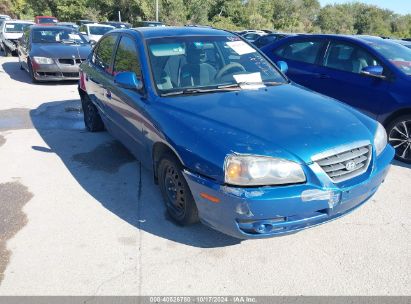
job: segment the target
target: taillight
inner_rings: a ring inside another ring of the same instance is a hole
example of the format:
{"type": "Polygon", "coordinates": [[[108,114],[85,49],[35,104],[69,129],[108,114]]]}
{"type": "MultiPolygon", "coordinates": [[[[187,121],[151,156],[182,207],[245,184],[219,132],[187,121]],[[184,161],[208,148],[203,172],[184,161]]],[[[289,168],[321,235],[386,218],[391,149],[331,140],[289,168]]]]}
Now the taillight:
{"type": "Polygon", "coordinates": [[[87,90],[86,91],[85,77],[85,73],[82,71],[80,71],[80,88],[84,91],[86,92],[87,90]]]}

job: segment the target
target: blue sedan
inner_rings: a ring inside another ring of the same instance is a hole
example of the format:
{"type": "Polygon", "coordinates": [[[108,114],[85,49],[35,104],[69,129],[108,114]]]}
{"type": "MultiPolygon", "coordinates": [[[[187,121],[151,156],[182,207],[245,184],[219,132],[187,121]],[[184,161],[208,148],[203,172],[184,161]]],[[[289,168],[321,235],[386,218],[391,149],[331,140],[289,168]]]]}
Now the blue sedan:
{"type": "Polygon", "coordinates": [[[387,136],[382,125],[351,108],[289,82],[283,73],[288,68],[284,62],[279,62],[277,68],[258,50],[241,38],[229,32],[206,28],[176,28],[168,27],[115,30],[105,35],[96,46],[87,61],[82,64],[79,88],[87,130],[94,132],[106,129],[126,146],[153,174],[153,178],[159,185],[168,213],[178,224],[187,225],[200,221],[217,230],[238,238],[261,238],[290,233],[333,220],[352,211],[367,201],[377,190],[385,178],[395,152],[387,142],[387,136]]]}
{"type": "Polygon", "coordinates": [[[396,150],[396,159],[411,164],[411,96],[410,92],[411,82],[411,49],[390,40],[369,36],[312,35],[307,35],[283,39],[261,49],[272,61],[285,60],[289,66],[288,76],[295,82],[308,88],[344,102],[350,105],[382,123],[387,130],[389,141],[396,150]]]}

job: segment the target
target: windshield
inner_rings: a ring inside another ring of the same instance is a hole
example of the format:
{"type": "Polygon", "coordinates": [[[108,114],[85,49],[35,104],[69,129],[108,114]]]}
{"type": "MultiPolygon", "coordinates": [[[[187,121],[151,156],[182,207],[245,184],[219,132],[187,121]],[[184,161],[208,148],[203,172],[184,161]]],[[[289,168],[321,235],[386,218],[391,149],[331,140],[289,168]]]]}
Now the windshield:
{"type": "Polygon", "coordinates": [[[71,30],[69,28],[65,29],[61,29],[33,30],[32,35],[32,43],[66,43],[85,44],[87,43],[86,39],[80,34],[76,31],[71,30]]]}
{"type": "Polygon", "coordinates": [[[229,36],[205,36],[158,38],[148,40],[149,53],[154,81],[160,94],[179,91],[187,89],[206,88],[218,88],[230,86],[234,87],[246,84],[251,85],[262,85],[267,82],[280,84],[288,82],[264,57],[248,44],[235,35],[229,36]]]}
{"type": "Polygon", "coordinates": [[[55,18],[38,18],[38,23],[41,24],[47,24],[56,23],[59,21],[55,18]]]}
{"type": "Polygon", "coordinates": [[[399,44],[390,42],[385,42],[383,43],[374,43],[370,44],[374,49],[380,53],[387,59],[390,61],[397,67],[407,75],[411,75],[411,49],[399,44]]]}
{"type": "Polygon", "coordinates": [[[109,31],[112,30],[112,27],[96,26],[89,26],[89,33],[92,35],[103,35],[109,31]]]}
{"type": "Polygon", "coordinates": [[[10,33],[20,33],[24,32],[24,30],[28,27],[32,25],[28,23],[6,23],[5,26],[5,32],[10,33]]]}

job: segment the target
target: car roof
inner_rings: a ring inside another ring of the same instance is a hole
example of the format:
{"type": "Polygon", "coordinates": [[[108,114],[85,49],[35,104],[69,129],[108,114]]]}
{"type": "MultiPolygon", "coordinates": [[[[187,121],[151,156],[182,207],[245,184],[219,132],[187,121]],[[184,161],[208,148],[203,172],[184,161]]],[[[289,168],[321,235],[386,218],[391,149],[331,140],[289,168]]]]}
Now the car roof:
{"type": "MultiPolygon", "coordinates": [[[[58,29],[62,29],[66,30],[69,28],[65,26],[53,25],[48,25],[50,26],[44,25],[35,25],[31,27],[31,29],[42,30],[58,29]]],[[[72,30],[74,30],[73,28],[72,30]]]]}
{"type": "Polygon", "coordinates": [[[333,39],[342,40],[355,43],[361,43],[369,45],[375,43],[383,44],[385,43],[390,44],[395,43],[391,41],[393,40],[388,39],[384,39],[380,37],[376,36],[366,35],[349,35],[329,34],[299,34],[297,35],[288,37],[280,41],[288,41],[296,39],[312,38],[329,39],[333,39]]]}
{"type": "Polygon", "coordinates": [[[22,23],[29,24],[33,24],[35,23],[31,21],[19,20],[5,20],[5,22],[10,23],[17,23],[21,24],[22,23]]]}
{"type": "Polygon", "coordinates": [[[147,39],[152,38],[169,37],[180,36],[218,36],[235,35],[227,31],[218,29],[201,27],[138,27],[140,28],[135,28],[127,30],[119,30],[122,31],[130,31],[139,32],[143,37],[147,39]]]}
{"type": "Polygon", "coordinates": [[[86,23],[88,24],[82,24],[85,26],[90,27],[88,26],[101,27],[111,27],[115,28],[114,27],[108,24],[91,23],[86,23]]]}
{"type": "Polygon", "coordinates": [[[398,39],[389,39],[389,41],[395,42],[403,45],[410,46],[411,46],[411,41],[402,40],[398,39]]]}

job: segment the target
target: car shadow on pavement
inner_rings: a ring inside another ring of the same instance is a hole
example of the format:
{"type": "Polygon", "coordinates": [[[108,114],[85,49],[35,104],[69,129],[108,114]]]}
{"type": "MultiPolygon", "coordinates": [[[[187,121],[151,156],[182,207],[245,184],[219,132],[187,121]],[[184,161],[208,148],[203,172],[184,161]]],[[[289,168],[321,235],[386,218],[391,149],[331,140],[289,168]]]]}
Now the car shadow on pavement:
{"type": "Polygon", "coordinates": [[[35,84],[33,84],[27,71],[23,70],[20,69],[20,65],[17,57],[15,58],[16,62],[6,62],[2,64],[2,69],[3,67],[4,72],[8,74],[10,78],[16,81],[35,85],[51,86],[60,85],[72,85],[78,81],[69,81],[39,82],[35,84]]]}
{"type": "MultiPolygon", "coordinates": [[[[62,161],[72,175],[81,186],[87,192],[106,209],[138,229],[169,240],[191,246],[203,248],[225,247],[238,244],[242,241],[213,230],[201,224],[185,227],[178,226],[168,218],[158,186],[154,184],[152,173],[144,168],[124,147],[106,132],[92,133],[86,131],[84,127],[83,118],[79,99],[46,103],[29,113],[33,125],[44,141],[46,146],[33,146],[32,149],[41,153],[55,153],[62,161]]],[[[90,204],[89,199],[86,203],[90,204]]]]}
{"type": "Polygon", "coordinates": [[[411,169],[411,164],[409,164],[395,160],[394,160],[392,164],[395,166],[406,168],[411,169]]]}

